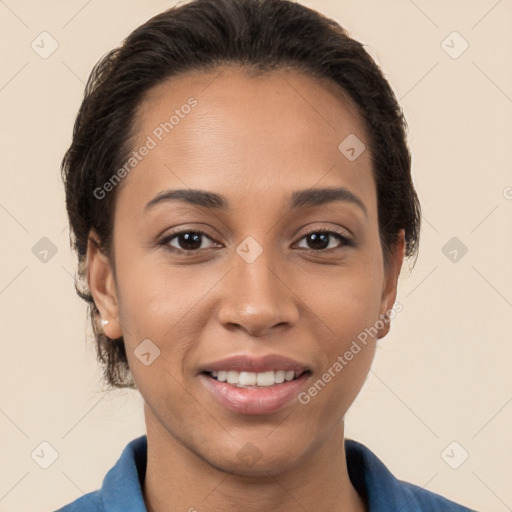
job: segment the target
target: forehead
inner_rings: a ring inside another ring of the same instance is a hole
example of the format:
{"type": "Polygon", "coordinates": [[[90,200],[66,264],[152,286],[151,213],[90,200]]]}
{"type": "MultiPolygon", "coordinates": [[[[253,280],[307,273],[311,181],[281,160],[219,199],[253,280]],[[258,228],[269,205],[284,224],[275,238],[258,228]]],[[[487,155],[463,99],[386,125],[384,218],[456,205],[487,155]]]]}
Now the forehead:
{"type": "Polygon", "coordinates": [[[140,104],[134,122],[133,151],[145,146],[150,148],[130,172],[119,191],[121,196],[136,192],[141,202],[166,188],[191,188],[217,191],[232,198],[232,203],[264,200],[280,200],[299,188],[342,185],[363,196],[370,202],[374,199],[370,152],[365,150],[356,160],[351,161],[340,149],[340,144],[354,136],[368,148],[365,126],[355,107],[337,85],[327,80],[319,80],[295,70],[278,70],[255,75],[233,65],[208,72],[194,72],[171,78],[149,90],[140,104]]]}

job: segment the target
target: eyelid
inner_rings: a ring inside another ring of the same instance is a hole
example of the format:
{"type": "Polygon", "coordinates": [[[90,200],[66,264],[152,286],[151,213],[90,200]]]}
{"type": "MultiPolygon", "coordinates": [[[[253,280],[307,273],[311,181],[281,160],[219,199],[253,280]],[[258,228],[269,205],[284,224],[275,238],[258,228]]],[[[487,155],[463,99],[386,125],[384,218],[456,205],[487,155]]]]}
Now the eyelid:
{"type": "MultiPolygon", "coordinates": [[[[158,245],[165,246],[170,250],[174,252],[189,253],[198,253],[207,249],[188,250],[188,251],[170,246],[170,241],[178,236],[182,234],[188,233],[192,233],[199,234],[204,237],[207,238],[215,244],[220,244],[215,239],[206,232],[202,230],[198,229],[190,228],[180,228],[175,231],[171,231],[159,238],[158,245]]],[[[210,247],[206,249],[213,248],[210,247]]]]}
{"type": "Polygon", "coordinates": [[[157,239],[159,244],[163,239],[168,239],[175,236],[185,233],[197,233],[201,234],[218,243],[216,239],[220,238],[222,236],[215,228],[211,228],[209,224],[191,222],[193,223],[188,223],[176,225],[173,227],[168,227],[164,230],[160,232],[160,234],[156,236],[156,241],[157,239]]]}
{"type": "Polygon", "coordinates": [[[324,233],[336,235],[340,241],[340,246],[334,248],[328,249],[319,250],[311,249],[305,249],[316,253],[320,253],[324,252],[326,253],[349,246],[354,246],[355,244],[353,238],[346,232],[348,231],[341,228],[331,228],[321,227],[319,228],[314,228],[303,234],[294,245],[296,245],[303,239],[309,235],[313,233],[324,233]]]}

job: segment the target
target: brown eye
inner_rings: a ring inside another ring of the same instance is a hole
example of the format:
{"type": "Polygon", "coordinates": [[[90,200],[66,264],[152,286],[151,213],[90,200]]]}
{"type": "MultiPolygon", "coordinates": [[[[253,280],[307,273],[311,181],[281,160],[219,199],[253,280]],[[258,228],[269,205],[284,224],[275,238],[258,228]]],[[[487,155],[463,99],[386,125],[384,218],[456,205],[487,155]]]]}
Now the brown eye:
{"type": "Polygon", "coordinates": [[[205,239],[212,241],[205,233],[198,231],[183,231],[181,232],[172,234],[166,237],[162,240],[161,244],[167,246],[172,250],[191,252],[212,247],[212,245],[202,245],[205,239]]]}
{"type": "Polygon", "coordinates": [[[344,246],[351,245],[350,240],[344,235],[335,231],[321,230],[316,230],[305,235],[301,240],[306,240],[307,247],[300,247],[317,251],[321,251],[341,248],[344,246]]]}

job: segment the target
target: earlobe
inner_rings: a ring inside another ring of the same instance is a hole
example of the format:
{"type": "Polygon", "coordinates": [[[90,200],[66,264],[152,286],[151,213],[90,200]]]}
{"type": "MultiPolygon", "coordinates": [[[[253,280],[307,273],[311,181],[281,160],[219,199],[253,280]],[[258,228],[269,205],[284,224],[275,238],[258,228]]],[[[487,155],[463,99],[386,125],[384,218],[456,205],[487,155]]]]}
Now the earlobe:
{"type": "Polygon", "coordinates": [[[402,229],[399,234],[390,259],[388,267],[385,271],[386,273],[382,295],[379,327],[377,338],[380,339],[387,335],[390,329],[390,319],[388,316],[390,310],[392,309],[396,299],[397,292],[398,280],[402,266],[405,253],[405,231],[402,229]]]}
{"type": "Polygon", "coordinates": [[[118,302],[113,269],[109,258],[101,252],[97,236],[92,230],[88,237],[87,258],[87,280],[89,289],[101,316],[99,320],[100,326],[106,336],[112,339],[116,339],[122,336],[122,331],[118,321],[119,317],[118,302]]]}

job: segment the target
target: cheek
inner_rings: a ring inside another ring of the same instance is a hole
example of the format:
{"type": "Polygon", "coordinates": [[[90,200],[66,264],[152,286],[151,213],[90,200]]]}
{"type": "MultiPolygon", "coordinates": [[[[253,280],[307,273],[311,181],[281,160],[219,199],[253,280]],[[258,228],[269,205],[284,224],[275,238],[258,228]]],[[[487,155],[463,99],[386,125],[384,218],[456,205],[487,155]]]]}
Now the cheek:
{"type": "Polygon", "coordinates": [[[158,340],[169,339],[175,339],[174,333],[182,330],[187,323],[187,317],[201,298],[214,284],[214,279],[203,272],[194,271],[193,265],[178,268],[161,262],[155,262],[141,254],[140,257],[126,258],[119,264],[118,279],[119,294],[121,299],[119,305],[121,324],[128,334],[127,338],[132,342],[141,337],[153,337],[158,340]]]}
{"type": "Polygon", "coordinates": [[[339,410],[345,410],[356,396],[363,384],[369,371],[375,352],[377,332],[375,326],[379,318],[381,294],[381,282],[383,274],[380,270],[379,261],[356,268],[344,269],[337,280],[325,280],[319,288],[320,292],[311,295],[310,308],[317,313],[321,321],[320,328],[326,327],[317,338],[319,347],[323,353],[323,365],[321,374],[317,377],[324,380],[316,385],[317,391],[312,390],[313,395],[322,393],[322,400],[334,400],[337,405],[345,404],[339,410]],[[327,393],[323,393],[324,388],[331,389],[327,393]]]}
{"type": "Polygon", "coordinates": [[[190,396],[181,392],[190,373],[190,361],[194,359],[193,355],[200,349],[200,341],[204,338],[203,331],[212,313],[209,297],[224,272],[218,274],[203,267],[203,271],[194,265],[173,266],[132,251],[132,257],[119,257],[118,270],[119,313],[128,360],[134,379],[143,396],[151,403],[158,395],[167,402],[171,401],[175,404],[190,402],[190,396]],[[154,358],[153,353],[158,355],[150,365],[143,364],[154,358]],[[151,356],[141,356],[148,353],[148,347],[151,356]]]}
{"type": "Polygon", "coordinates": [[[334,339],[347,341],[372,324],[378,319],[380,308],[383,273],[378,260],[373,261],[368,260],[327,273],[323,276],[317,275],[314,281],[309,280],[309,287],[305,289],[306,281],[302,286],[307,302],[334,335],[334,339]],[[311,285],[316,279],[316,287],[311,285]]]}
{"type": "Polygon", "coordinates": [[[332,290],[327,286],[324,292],[311,307],[315,311],[321,312],[322,326],[328,326],[317,337],[317,349],[321,351],[322,366],[311,381],[310,385],[298,400],[308,412],[305,420],[311,430],[321,425],[329,426],[342,419],[360,391],[369,373],[376,349],[376,332],[371,330],[378,318],[379,298],[370,282],[367,286],[362,286],[362,280],[345,281],[347,287],[341,290],[339,286],[332,290]]]}

